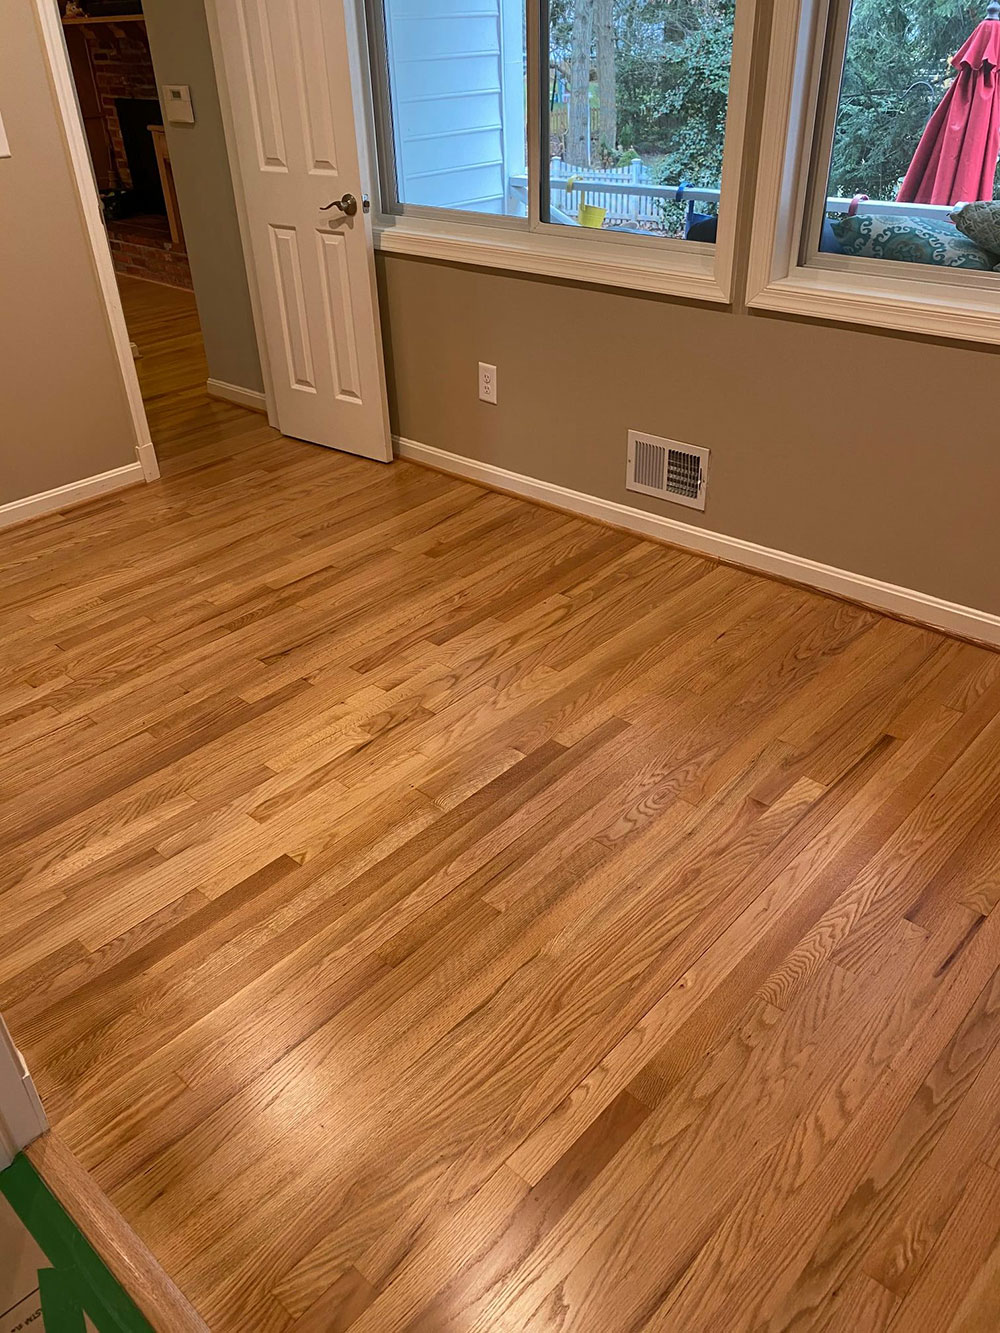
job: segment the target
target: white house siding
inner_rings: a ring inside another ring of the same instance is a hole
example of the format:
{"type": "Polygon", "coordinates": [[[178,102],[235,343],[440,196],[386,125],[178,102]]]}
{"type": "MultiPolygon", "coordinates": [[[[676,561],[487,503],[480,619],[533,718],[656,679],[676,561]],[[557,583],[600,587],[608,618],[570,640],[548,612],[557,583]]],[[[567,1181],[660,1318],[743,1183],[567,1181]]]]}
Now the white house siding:
{"type": "Polygon", "coordinates": [[[523,171],[523,119],[512,135],[514,156],[504,142],[504,106],[520,108],[524,97],[519,86],[516,99],[504,88],[513,71],[523,87],[521,49],[505,55],[505,44],[522,31],[500,9],[513,0],[385,0],[393,105],[393,128],[399,198],[405,203],[503,214],[507,207],[507,178],[523,171]]]}

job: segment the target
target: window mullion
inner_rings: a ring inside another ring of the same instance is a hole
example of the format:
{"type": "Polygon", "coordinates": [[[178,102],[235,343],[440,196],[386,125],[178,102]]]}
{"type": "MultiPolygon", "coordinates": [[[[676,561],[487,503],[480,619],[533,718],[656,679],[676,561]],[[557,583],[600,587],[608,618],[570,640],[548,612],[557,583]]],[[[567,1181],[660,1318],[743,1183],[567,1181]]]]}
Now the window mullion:
{"type": "Polygon", "coordinates": [[[362,3],[361,7],[366,45],[366,64],[371,72],[371,99],[372,121],[370,128],[375,160],[375,173],[379,194],[379,211],[384,214],[395,214],[399,208],[394,128],[389,73],[389,35],[387,19],[381,4],[362,3]]]}
{"type": "Polygon", "coordinates": [[[526,0],[527,147],[528,181],[528,214],[529,226],[533,231],[540,226],[542,177],[544,166],[547,186],[548,155],[542,156],[543,133],[548,121],[548,103],[543,94],[543,69],[547,64],[547,46],[548,0],[526,0]]]}
{"type": "Polygon", "coordinates": [[[851,0],[829,0],[828,8],[819,10],[819,45],[815,57],[818,76],[818,97],[807,180],[807,189],[804,213],[804,230],[800,238],[798,251],[801,263],[807,263],[818,252],[820,228],[825,215],[840,89],[843,73],[851,11],[851,0]]]}

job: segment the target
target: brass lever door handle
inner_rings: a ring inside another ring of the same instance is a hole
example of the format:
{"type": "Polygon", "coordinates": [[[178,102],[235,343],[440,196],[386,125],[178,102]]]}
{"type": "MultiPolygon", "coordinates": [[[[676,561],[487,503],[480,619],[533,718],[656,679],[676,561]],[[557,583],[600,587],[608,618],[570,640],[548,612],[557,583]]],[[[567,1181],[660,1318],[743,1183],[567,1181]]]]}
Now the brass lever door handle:
{"type": "Polygon", "coordinates": [[[337,208],[347,216],[354,216],[358,210],[358,202],[355,196],[350,193],[345,193],[341,198],[321,207],[320,211],[327,211],[333,208],[337,208]]]}

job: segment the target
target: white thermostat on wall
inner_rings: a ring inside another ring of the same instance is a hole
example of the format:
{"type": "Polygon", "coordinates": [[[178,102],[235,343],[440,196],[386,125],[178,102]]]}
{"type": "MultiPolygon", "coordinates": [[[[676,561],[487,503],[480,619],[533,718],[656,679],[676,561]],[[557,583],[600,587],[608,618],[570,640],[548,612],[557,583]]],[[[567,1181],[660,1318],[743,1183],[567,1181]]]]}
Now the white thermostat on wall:
{"type": "Polygon", "coordinates": [[[193,124],[195,120],[189,85],[162,85],[164,115],[170,124],[193,124]]]}

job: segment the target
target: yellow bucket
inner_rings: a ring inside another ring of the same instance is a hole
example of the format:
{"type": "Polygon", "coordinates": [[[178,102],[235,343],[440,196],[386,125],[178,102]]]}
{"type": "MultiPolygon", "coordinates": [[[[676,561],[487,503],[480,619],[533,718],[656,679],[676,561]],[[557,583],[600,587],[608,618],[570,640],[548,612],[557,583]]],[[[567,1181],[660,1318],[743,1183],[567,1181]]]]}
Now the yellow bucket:
{"type": "Polygon", "coordinates": [[[606,209],[583,202],[580,202],[578,210],[578,222],[581,226],[601,229],[606,216],[606,209]]]}

